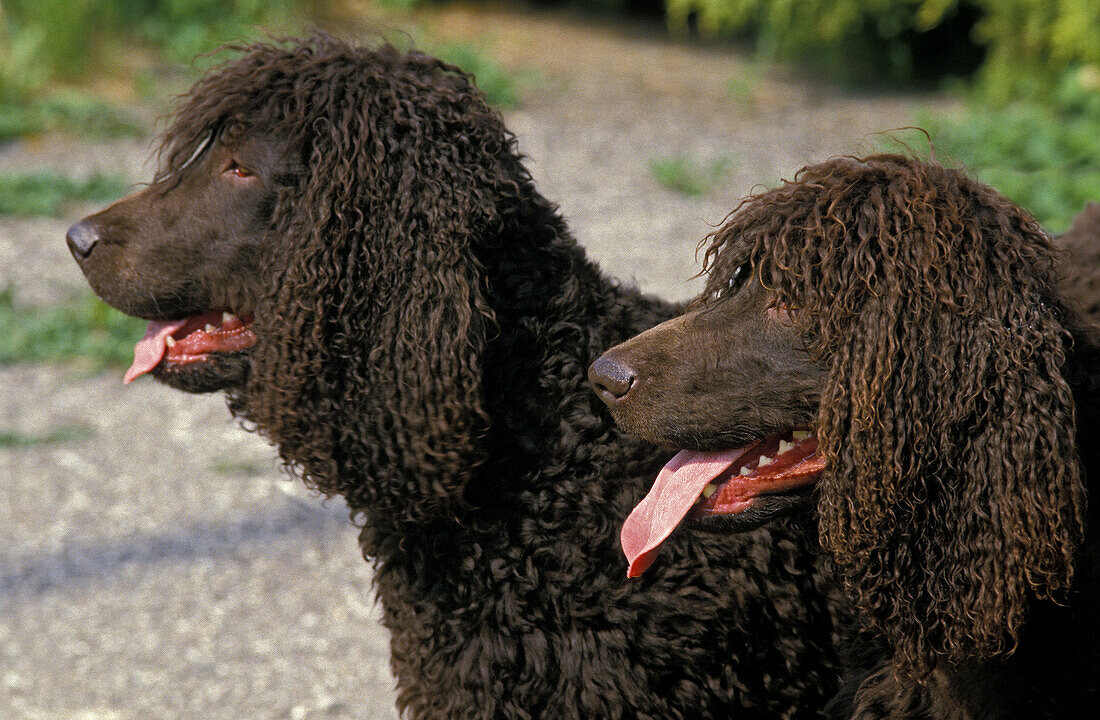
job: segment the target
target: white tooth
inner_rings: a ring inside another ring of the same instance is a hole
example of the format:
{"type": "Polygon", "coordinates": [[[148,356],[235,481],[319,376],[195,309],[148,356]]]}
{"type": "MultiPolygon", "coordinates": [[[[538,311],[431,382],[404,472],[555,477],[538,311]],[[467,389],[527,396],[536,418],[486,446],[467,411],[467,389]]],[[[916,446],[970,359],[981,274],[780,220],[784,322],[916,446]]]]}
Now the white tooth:
{"type": "Polygon", "coordinates": [[[782,454],[788,451],[794,447],[794,444],[781,439],[778,450],[778,454],[782,454]]]}
{"type": "Polygon", "coordinates": [[[226,311],[223,311],[222,320],[222,324],[227,324],[236,320],[237,319],[235,315],[226,311]]]}
{"type": "Polygon", "coordinates": [[[803,430],[797,430],[792,433],[792,436],[795,441],[799,441],[804,440],[810,437],[810,432],[803,430]]]}
{"type": "Polygon", "coordinates": [[[702,497],[709,499],[718,489],[716,485],[708,483],[704,488],[702,492],[702,497]]]}
{"type": "Polygon", "coordinates": [[[206,324],[204,328],[204,332],[208,333],[213,333],[216,329],[213,325],[208,323],[209,324],[206,324]]]}
{"type": "Polygon", "coordinates": [[[742,476],[748,476],[752,474],[751,470],[747,467],[742,467],[739,473],[742,476]]]}
{"type": "Polygon", "coordinates": [[[175,346],[176,342],[176,341],[171,335],[167,336],[165,342],[166,342],[166,346],[170,348],[175,346]]]}
{"type": "Polygon", "coordinates": [[[775,461],[773,459],[762,455],[758,462],[758,467],[763,467],[771,464],[775,461]]]}

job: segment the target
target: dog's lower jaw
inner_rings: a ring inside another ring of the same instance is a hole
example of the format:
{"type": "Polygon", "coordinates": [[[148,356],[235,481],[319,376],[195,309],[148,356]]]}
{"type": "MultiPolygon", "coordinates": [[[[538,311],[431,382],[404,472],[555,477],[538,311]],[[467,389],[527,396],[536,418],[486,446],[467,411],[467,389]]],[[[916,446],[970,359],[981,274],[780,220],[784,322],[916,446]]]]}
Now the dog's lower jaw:
{"type": "Polygon", "coordinates": [[[150,372],[158,381],[175,389],[190,393],[207,393],[219,391],[242,391],[248,380],[251,365],[249,350],[235,352],[212,354],[201,361],[181,364],[173,363],[169,360],[163,360],[150,372]]]}
{"type": "Polygon", "coordinates": [[[719,514],[703,514],[691,513],[685,521],[685,528],[695,531],[726,534],[752,531],[770,523],[789,518],[793,521],[802,522],[811,518],[811,512],[814,507],[814,491],[811,485],[784,494],[760,495],[753,500],[749,507],[737,513],[719,514]]]}

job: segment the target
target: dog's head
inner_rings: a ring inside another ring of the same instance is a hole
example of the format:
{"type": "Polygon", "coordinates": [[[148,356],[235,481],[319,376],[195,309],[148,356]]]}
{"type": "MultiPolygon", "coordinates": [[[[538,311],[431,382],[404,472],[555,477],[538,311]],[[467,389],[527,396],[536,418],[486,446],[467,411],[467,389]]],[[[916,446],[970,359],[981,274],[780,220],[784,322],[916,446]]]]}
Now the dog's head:
{"type": "Polygon", "coordinates": [[[147,372],[180,389],[198,392],[243,387],[248,375],[250,350],[257,340],[252,323],[266,292],[261,262],[271,252],[269,231],[278,195],[294,185],[301,168],[286,147],[271,136],[255,133],[245,126],[220,123],[187,142],[188,158],[173,157],[161,175],[149,186],[74,224],[66,235],[69,248],[98,296],[125,313],[150,320],[146,337],[135,347],[135,361],[126,376],[127,383],[147,372]]]}
{"type": "Polygon", "coordinates": [[[511,135],[468,76],[432,57],[391,47],[361,48],[320,36],[300,42],[255,45],[198,81],[182,100],[163,138],[160,170],[150,186],[73,225],[68,245],[96,293],[121,311],[151,320],[148,335],[139,345],[129,379],[147,372],[172,385],[190,391],[229,390],[232,408],[277,443],[284,458],[326,492],[343,493],[355,507],[363,473],[416,475],[424,510],[445,506],[483,456],[478,442],[486,427],[478,354],[494,327],[478,253],[511,226],[524,202],[552,213],[548,203],[536,197],[511,135]]]}
{"type": "Polygon", "coordinates": [[[891,640],[897,667],[920,674],[939,661],[992,655],[1011,649],[1032,597],[1055,597],[1067,590],[1083,529],[1084,489],[1076,444],[1074,399],[1064,374],[1069,344],[1049,240],[1032,218],[999,195],[959,172],[895,155],[837,159],[801,170],[795,180],[746,200],[711,237],[706,252],[707,290],[688,313],[612,349],[592,366],[590,377],[620,423],[654,442],[693,451],[675,458],[623,531],[642,569],[660,541],[685,514],[712,528],[751,526],[789,509],[813,486],[821,537],[865,622],[891,640]]]}

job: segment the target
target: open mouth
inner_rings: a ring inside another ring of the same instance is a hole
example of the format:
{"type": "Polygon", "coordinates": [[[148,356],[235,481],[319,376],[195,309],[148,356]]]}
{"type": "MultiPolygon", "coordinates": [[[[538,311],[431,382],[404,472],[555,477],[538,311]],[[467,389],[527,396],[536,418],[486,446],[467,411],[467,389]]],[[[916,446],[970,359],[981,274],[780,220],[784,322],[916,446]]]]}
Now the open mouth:
{"type": "Polygon", "coordinates": [[[129,383],[138,377],[160,367],[175,367],[208,361],[213,355],[242,351],[254,345],[258,337],[249,329],[253,319],[251,315],[240,317],[228,311],[212,310],[182,319],[150,322],[145,335],[134,347],[134,362],[125,374],[124,382],[129,383]]]}
{"type": "Polygon", "coordinates": [[[705,452],[682,450],[660,472],[651,490],[631,513],[623,525],[620,541],[629,563],[628,577],[636,577],[646,570],[656,558],[662,543],[685,518],[735,514],[747,510],[759,497],[788,493],[813,484],[825,468],[824,460],[817,454],[818,440],[808,429],[798,429],[770,435],[753,444],[735,449],[705,452]]]}

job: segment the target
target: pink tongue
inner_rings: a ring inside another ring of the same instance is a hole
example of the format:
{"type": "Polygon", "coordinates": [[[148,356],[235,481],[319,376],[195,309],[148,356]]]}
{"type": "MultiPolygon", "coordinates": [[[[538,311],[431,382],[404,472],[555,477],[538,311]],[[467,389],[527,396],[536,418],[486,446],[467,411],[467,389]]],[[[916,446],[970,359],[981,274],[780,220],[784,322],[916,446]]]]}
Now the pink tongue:
{"type": "Polygon", "coordinates": [[[186,319],[168,321],[152,321],[148,324],[145,336],[135,345],[133,363],[124,376],[124,382],[129,383],[141,375],[150,371],[160,362],[165,354],[167,337],[181,328],[187,323],[186,319]]]}
{"type": "Polygon", "coordinates": [[[683,450],[673,457],[659,473],[650,491],[631,513],[624,523],[620,537],[621,545],[629,563],[628,577],[636,577],[642,574],[656,558],[661,544],[680,523],[694,504],[706,485],[727,469],[747,451],[746,447],[731,450],[704,452],[683,450]]]}

